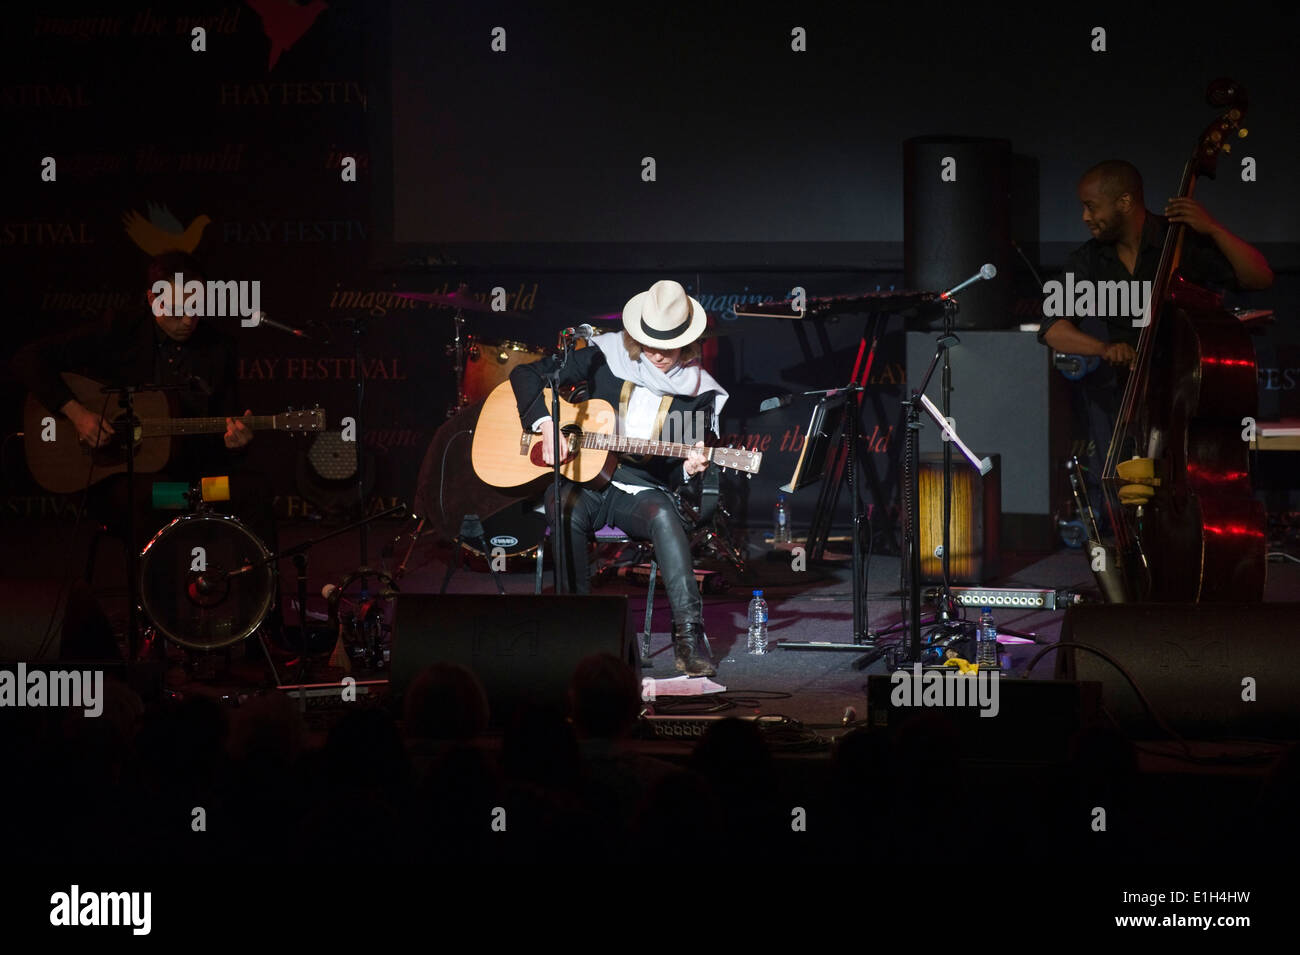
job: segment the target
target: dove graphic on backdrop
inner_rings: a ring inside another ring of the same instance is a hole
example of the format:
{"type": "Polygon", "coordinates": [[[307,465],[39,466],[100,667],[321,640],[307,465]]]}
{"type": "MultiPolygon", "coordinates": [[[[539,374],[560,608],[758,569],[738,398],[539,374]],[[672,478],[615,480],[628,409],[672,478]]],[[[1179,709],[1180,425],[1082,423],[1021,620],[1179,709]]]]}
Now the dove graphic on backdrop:
{"type": "Polygon", "coordinates": [[[187,227],[183,227],[167,207],[149,201],[148,205],[148,220],[133,210],[123,214],[123,225],[128,236],[134,244],[151,257],[178,250],[192,255],[200,240],[204,230],[211,220],[207,215],[199,215],[187,227]]]}

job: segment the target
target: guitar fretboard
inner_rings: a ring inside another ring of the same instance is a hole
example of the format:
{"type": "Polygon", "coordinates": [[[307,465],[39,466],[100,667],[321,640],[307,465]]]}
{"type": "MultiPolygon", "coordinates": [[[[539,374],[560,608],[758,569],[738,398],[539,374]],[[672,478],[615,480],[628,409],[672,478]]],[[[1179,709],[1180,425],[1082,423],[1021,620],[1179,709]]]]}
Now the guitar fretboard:
{"type": "MultiPolygon", "coordinates": [[[[583,432],[581,445],[586,448],[618,453],[640,454],[686,458],[698,449],[689,445],[645,439],[639,439],[613,434],[583,432]]],[[[712,448],[703,448],[712,460],[712,448]]]]}
{"type": "MultiPolygon", "coordinates": [[[[141,424],[144,437],[222,433],[226,430],[226,417],[198,417],[192,418],[158,419],[143,419],[141,424]]],[[[275,416],[262,415],[234,416],[236,421],[241,421],[249,428],[255,430],[275,429],[275,416]]]]}

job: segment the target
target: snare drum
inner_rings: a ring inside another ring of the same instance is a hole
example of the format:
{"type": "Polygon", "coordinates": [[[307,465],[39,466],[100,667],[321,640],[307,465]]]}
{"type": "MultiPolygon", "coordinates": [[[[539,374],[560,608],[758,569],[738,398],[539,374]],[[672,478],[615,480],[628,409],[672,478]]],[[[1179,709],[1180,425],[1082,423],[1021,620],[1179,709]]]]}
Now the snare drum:
{"type": "Polygon", "coordinates": [[[191,649],[210,650],[238,643],[254,632],[273,607],[277,591],[277,573],[273,563],[261,563],[270,555],[263,543],[236,518],[223,514],[204,512],[180,516],[157,533],[141,552],[139,563],[141,607],[158,632],[166,638],[191,649]]]}
{"type": "Polygon", "coordinates": [[[508,380],[511,371],[517,366],[538,361],[546,356],[546,350],[525,343],[507,340],[497,341],[475,341],[470,346],[465,367],[463,385],[466,398],[468,403],[486,399],[495,387],[508,380]]]}

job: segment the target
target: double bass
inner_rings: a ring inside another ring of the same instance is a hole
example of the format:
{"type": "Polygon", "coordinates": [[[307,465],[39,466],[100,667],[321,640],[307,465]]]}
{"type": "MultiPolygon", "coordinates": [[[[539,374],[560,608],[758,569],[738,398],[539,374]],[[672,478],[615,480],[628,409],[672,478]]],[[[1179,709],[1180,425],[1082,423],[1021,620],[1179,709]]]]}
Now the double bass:
{"type": "MultiPolygon", "coordinates": [[[[1248,332],[1214,293],[1184,281],[1176,274],[1186,226],[1171,222],[1165,239],[1142,330],[1102,472],[1105,503],[1115,534],[1115,555],[1123,601],[1180,602],[1262,601],[1266,566],[1266,518],[1264,505],[1253,497],[1246,429],[1257,413],[1256,355],[1248,332]]],[[[1211,82],[1206,100],[1224,111],[1202,134],[1183,171],[1178,197],[1191,197],[1199,177],[1214,178],[1219,153],[1230,152],[1230,139],[1245,137],[1246,90],[1229,79],[1211,82]]]]}

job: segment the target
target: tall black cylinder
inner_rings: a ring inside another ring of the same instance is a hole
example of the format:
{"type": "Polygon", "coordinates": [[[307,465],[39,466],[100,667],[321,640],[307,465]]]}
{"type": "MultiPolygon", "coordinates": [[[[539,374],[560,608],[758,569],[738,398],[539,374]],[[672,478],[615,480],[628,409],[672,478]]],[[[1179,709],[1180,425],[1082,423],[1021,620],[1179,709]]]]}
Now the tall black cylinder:
{"type": "Polygon", "coordinates": [[[940,291],[953,287],[991,262],[998,271],[994,279],[977,283],[959,293],[958,328],[1003,329],[1014,326],[1011,293],[1010,195],[1012,154],[1009,140],[929,135],[904,141],[904,282],[910,289],[940,291]]]}

